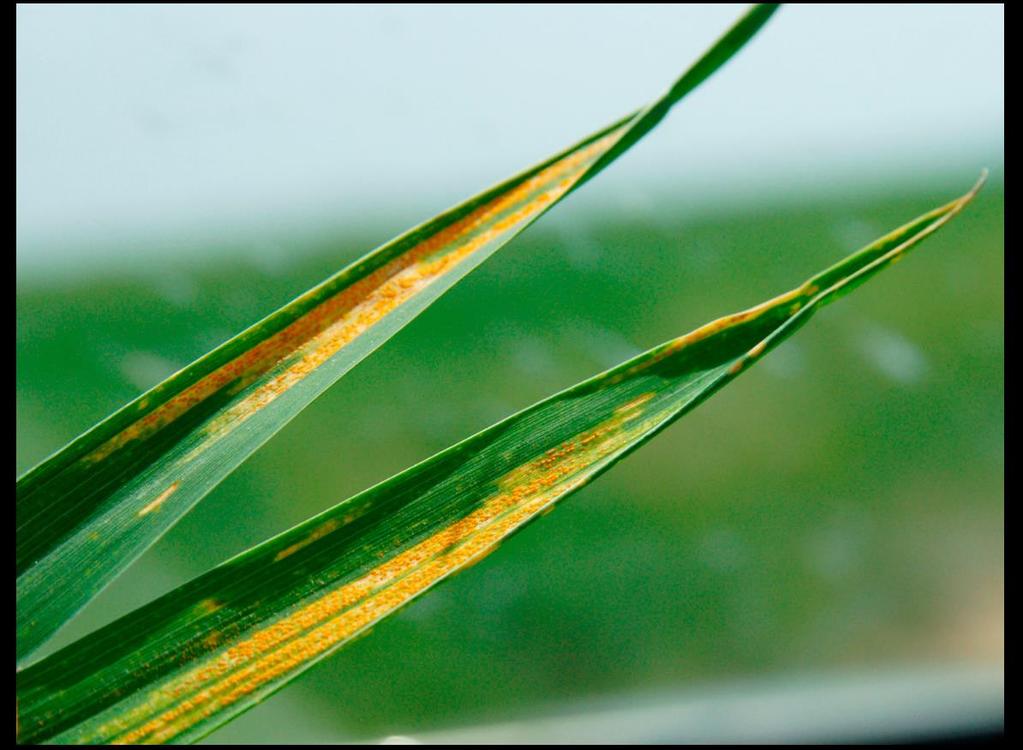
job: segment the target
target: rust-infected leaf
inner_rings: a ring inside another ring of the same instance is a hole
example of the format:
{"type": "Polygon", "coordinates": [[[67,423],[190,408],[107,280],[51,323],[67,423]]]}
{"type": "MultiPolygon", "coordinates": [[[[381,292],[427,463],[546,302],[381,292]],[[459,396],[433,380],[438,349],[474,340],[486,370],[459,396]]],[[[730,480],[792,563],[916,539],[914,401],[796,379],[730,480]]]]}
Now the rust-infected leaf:
{"type": "Polygon", "coordinates": [[[719,389],[803,325],[817,309],[871,277],[954,217],[974,195],[980,184],[969,193],[901,227],[791,291],[745,311],[720,318],[520,412],[244,554],[19,673],[17,689],[21,738],[25,742],[144,743],[195,740],[270,694],[309,667],[452,574],[480,561],[503,539],[588,482],[719,389]]]}
{"type": "Polygon", "coordinates": [[[322,392],[454,284],[577,187],[598,173],[664,118],[670,107],[720,67],[759,30],[776,8],[758,4],[741,19],[660,98],[540,164],[421,225],[372,252],[134,400],[19,479],[16,492],[17,652],[19,664],[227,475],[322,392]]]}

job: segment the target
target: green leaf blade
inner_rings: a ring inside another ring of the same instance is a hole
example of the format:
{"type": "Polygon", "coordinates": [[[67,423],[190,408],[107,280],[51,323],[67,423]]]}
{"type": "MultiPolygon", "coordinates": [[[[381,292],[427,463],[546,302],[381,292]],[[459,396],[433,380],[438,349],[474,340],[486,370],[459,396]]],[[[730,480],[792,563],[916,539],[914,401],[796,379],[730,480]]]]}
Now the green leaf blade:
{"type": "Polygon", "coordinates": [[[233,559],[158,600],[19,673],[18,694],[22,741],[147,743],[198,739],[259,701],[426,590],[493,551],[503,539],[591,480],[733,379],[805,323],[816,310],[893,262],[960,212],[981,185],[967,194],[891,233],[795,289],[748,310],[721,318],[528,408],[233,559]]]}
{"type": "Polygon", "coordinates": [[[597,132],[563,152],[387,243],[137,398],[19,479],[16,492],[17,654],[19,665],[238,465],[326,389],[457,282],[554,205],[609,164],[659,122],[670,107],[722,65],[760,29],[777,6],[755,6],[659,100],[597,132]]]}

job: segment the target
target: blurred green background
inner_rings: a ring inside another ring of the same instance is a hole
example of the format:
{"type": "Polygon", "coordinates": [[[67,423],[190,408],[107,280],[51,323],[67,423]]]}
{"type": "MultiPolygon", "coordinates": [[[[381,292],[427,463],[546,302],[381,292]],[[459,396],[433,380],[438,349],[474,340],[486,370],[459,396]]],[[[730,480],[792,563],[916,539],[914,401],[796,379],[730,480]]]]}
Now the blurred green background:
{"type": "MultiPolygon", "coordinates": [[[[514,241],[339,382],[232,475],[62,632],[44,652],[50,652],[272,535],[518,410],[655,344],[787,290],[877,236],[966,190],[984,165],[994,174],[972,206],[903,262],[822,313],[757,367],[485,559],[382,624],[210,738],[218,742],[326,742],[409,734],[538,714],[586,698],[664,693],[739,680],[941,665],[1002,665],[1004,649],[1003,182],[999,123],[961,131],[957,120],[923,118],[897,133],[864,131],[864,144],[836,130],[815,144],[800,140],[796,120],[817,101],[770,66],[792,8],[783,10],[745,55],[761,54],[759,64],[735,65],[736,86],[773,86],[778,112],[792,107],[792,144],[772,171],[745,163],[742,149],[716,152],[685,126],[688,101],[635,154],[644,171],[617,164],[514,241]],[[660,157],[683,161],[699,151],[721,154],[682,178],[650,167],[660,157]],[[920,151],[908,145],[920,132],[935,137],[920,151]],[[847,164],[871,152],[858,171],[847,164]]],[[[431,175],[388,150],[380,168],[410,172],[411,187],[382,186],[357,169],[343,178],[366,191],[365,202],[314,221],[280,220],[256,207],[216,233],[193,229],[187,212],[155,191],[148,199],[166,221],[148,235],[144,215],[125,203],[126,231],[60,217],[107,209],[71,192],[41,203],[31,173],[56,168],[33,149],[33,125],[53,122],[33,106],[31,72],[46,68],[28,47],[40,16],[25,16],[24,56],[19,25],[19,212],[17,303],[17,467],[19,474],[125,402],[376,245],[494,179],[523,166],[636,104],[609,96],[578,128],[569,114],[538,120],[524,111],[506,114],[550,139],[496,140],[493,150],[469,141],[457,167],[431,175]],[[429,199],[409,198],[436,177],[429,199]]],[[[754,107],[749,121],[736,121],[694,96],[691,115],[754,136],[775,110],[754,107]]],[[[100,194],[119,178],[112,158],[109,172],[81,166],[100,194]]],[[[487,111],[485,102],[442,98],[442,106],[471,114],[487,111]]],[[[388,111],[367,111],[352,128],[391,121],[401,102],[388,111]]],[[[728,99],[730,66],[706,85],[728,99]]],[[[723,27],[716,17],[691,50],[691,57],[723,27]]],[[[151,148],[171,161],[181,154],[154,139],[151,148]]],[[[206,201],[211,186],[195,166],[198,191],[206,201]]],[[[555,79],[551,96],[594,100],[562,89],[555,79]]],[[[264,177],[283,173],[271,151],[264,177]]],[[[417,122],[401,121],[416,151],[417,122]]]]}

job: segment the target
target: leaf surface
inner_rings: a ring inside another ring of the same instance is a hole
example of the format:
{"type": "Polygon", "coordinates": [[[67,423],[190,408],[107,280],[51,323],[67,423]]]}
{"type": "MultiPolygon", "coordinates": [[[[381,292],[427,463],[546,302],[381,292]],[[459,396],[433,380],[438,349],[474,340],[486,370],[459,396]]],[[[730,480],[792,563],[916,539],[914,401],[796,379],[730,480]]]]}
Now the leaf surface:
{"type": "Polygon", "coordinates": [[[550,208],[597,173],[654,127],[673,105],[725,63],[762,27],[777,6],[757,5],[742,18],[659,99],[557,155],[383,245],[129,403],[20,478],[16,490],[17,650],[18,665],[223,479],[321,393],[453,285],[550,208]]]}
{"type": "Polygon", "coordinates": [[[28,742],[147,743],[196,740],[260,700],[431,587],[493,551],[501,540],[588,482],[744,371],[806,322],[816,310],[902,258],[906,251],[959,213],[981,185],[969,193],[908,223],[787,293],[745,311],[720,318],[528,408],[211,570],[206,574],[19,673],[17,686],[21,739],[28,742]]]}

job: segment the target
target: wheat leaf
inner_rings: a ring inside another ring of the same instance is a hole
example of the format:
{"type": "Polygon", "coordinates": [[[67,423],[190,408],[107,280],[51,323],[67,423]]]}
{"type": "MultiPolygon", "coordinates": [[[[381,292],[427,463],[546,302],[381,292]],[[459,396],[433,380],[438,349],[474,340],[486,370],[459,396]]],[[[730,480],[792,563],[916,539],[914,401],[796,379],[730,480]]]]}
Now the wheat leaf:
{"type": "Polygon", "coordinates": [[[459,280],[586,180],[594,176],[659,122],[669,108],[721,66],[757,32],[776,8],[770,5],[755,6],[660,98],[648,107],[614,123],[563,152],[385,244],[137,398],[17,480],[17,652],[19,664],[233,470],[315,398],[459,280]]]}
{"type": "Polygon", "coordinates": [[[28,742],[146,743],[197,739],[273,692],[321,659],[442,580],[487,555],[504,538],[595,477],[741,373],[806,322],[816,310],[904,256],[907,250],[957,215],[981,185],[969,193],[899,228],[791,291],[746,311],[720,318],[520,412],[290,530],[226,562],[180,588],[19,673],[17,688],[21,737],[28,742]]]}

